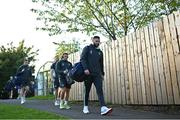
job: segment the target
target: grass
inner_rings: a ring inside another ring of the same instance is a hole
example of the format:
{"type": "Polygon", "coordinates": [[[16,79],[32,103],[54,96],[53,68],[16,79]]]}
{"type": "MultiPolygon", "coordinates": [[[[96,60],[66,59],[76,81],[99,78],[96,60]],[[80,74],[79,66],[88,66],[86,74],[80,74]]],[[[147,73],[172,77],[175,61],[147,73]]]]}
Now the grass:
{"type": "Polygon", "coordinates": [[[45,96],[34,96],[27,99],[31,100],[54,100],[54,95],[49,95],[45,96]]]}
{"type": "Polygon", "coordinates": [[[1,104],[0,102],[0,119],[68,119],[68,118],[61,116],[55,114],[42,111],[32,109],[28,108],[25,108],[21,106],[13,105],[1,104]]]}

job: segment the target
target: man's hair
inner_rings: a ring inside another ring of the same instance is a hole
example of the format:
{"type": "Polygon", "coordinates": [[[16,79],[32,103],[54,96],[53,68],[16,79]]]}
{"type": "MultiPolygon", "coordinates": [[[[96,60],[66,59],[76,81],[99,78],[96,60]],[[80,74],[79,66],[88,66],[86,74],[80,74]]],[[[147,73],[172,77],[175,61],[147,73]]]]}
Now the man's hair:
{"type": "Polygon", "coordinates": [[[93,39],[100,39],[100,37],[98,36],[94,36],[93,39]]]}
{"type": "Polygon", "coordinates": [[[64,55],[68,55],[68,53],[63,53],[63,55],[62,54],[61,59],[65,56],[64,55]]]}
{"type": "Polygon", "coordinates": [[[63,55],[61,56],[68,55],[68,53],[63,53],[63,55]]]}

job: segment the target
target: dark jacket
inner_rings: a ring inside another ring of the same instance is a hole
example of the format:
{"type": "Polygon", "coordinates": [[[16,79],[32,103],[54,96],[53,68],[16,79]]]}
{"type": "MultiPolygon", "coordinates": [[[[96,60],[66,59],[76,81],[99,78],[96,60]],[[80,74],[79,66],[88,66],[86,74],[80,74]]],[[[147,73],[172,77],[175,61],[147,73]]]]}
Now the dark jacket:
{"type": "Polygon", "coordinates": [[[14,86],[15,87],[14,83],[12,79],[10,79],[10,81],[9,79],[5,85],[4,89],[7,91],[9,91],[13,90],[14,86]]]}
{"type": "Polygon", "coordinates": [[[91,45],[84,47],[83,51],[82,52],[80,60],[85,71],[87,69],[89,70],[91,75],[104,75],[103,59],[103,53],[100,49],[95,47],[95,46],[91,44],[91,45]]]}
{"type": "Polygon", "coordinates": [[[55,72],[55,76],[53,76],[55,80],[56,79],[58,78],[57,74],[55,70],[56,69],[56,65],[58,61],[54,62],[53,62],[50,68],[51,70],[52,68],[55,72]]]}
{"type": "Polygon", "coordinates": [[[60,79],[66,79],[66,75],[68,75],[63,72],[66,70],[70,71],[68,70],[72,69],[72,63],[66,60],[61,60],[57,62],[55,68],[55,70],[57,74],[60,79]]]}
{"type": "Polygon", "coordinates": [[[27,65],[21,65],[18,69],[16,75],[17,76],[23,79],[23,80],[30,81],[31,81],[32,77],[32,75],[31,68],[27,65]]]}

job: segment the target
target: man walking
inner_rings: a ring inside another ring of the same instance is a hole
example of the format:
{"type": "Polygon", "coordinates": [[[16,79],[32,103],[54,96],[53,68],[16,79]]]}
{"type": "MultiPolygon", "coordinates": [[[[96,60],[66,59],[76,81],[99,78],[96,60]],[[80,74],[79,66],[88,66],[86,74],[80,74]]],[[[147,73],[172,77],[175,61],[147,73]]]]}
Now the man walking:
{"type": "Polygon", "coordinates": [[[96,90],[101,107],[101,115],[105,115],[111,112],[112,112],[112,108],[107,108],[105,104],[103,92],[102,85],[104,73],[103,62],[103,52],[99,49],[100,41],[100,37],[98,36],[94,36],[92,39],[93,44],[90,45],[85,47],[82,52],[80,60],[84,69],[84,73],[88,76],[86,80],[84,81],[85,89],[84,104],[83,113],[87,114],[88,113],[89,113],[88,105],[89,95],[91,88],[93,82],[94,86],[95,84],[96,90]]]}
{"type": "Polygon", "coordinates": [[[51,77],[52,82],[53,80],[54,87],[55,97],[55,101],[54,105],[57,106],[59,105],[60,101],[59,94],[60,90],[59,85],[59,80],[55,70],[56,63],[58,62],[58,57],[55,57],[55,61],[53,63],[50,68],[51,70],[50,69],[51,77]]]}
{"type": "Polygon", "coordinates": [[[21,89],[20,92],[21,100],[21,104],[24,104],[26,100],[25,101],[25,96],[26,96],[28,89],[29,91],[29,86],[32,79],[32,74],[31,69],[28,64],[29,64],[29,62],[27,58],[25,59],[24,60],[24,64],[19,67],[16,74],[21,81],[20,85],[21,89]]]}
{"type": "Polygon", "coordinates": [[[62,58],[61,60],[57,62],[56,67],[56,72],[58,75],[58,79],[59,77],[61,91],[60,94],[60,109],[70,109],[70,106],[68,104],[69,95],[71,87],[71,84],[68,84],[67,75],[68,71],[72,68],[72,63],[68,61],[68,53],[63,53],[62,58]]]}

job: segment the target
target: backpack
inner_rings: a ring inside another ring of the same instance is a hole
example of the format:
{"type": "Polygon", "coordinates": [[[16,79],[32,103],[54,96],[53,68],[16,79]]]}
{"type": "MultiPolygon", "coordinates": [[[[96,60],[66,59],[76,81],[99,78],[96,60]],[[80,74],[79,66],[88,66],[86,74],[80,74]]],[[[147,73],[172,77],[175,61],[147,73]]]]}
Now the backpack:
{"type": "Polygon", "coordinates": [[[78,62],[74,64],[72,68],[68,73],[68,77],[72,78],[71,79],[76,81],[77,82],[83,82],[85,80],[86,76],[84,73],[84,70],[82,65],[81,62],[78,62]]]}

